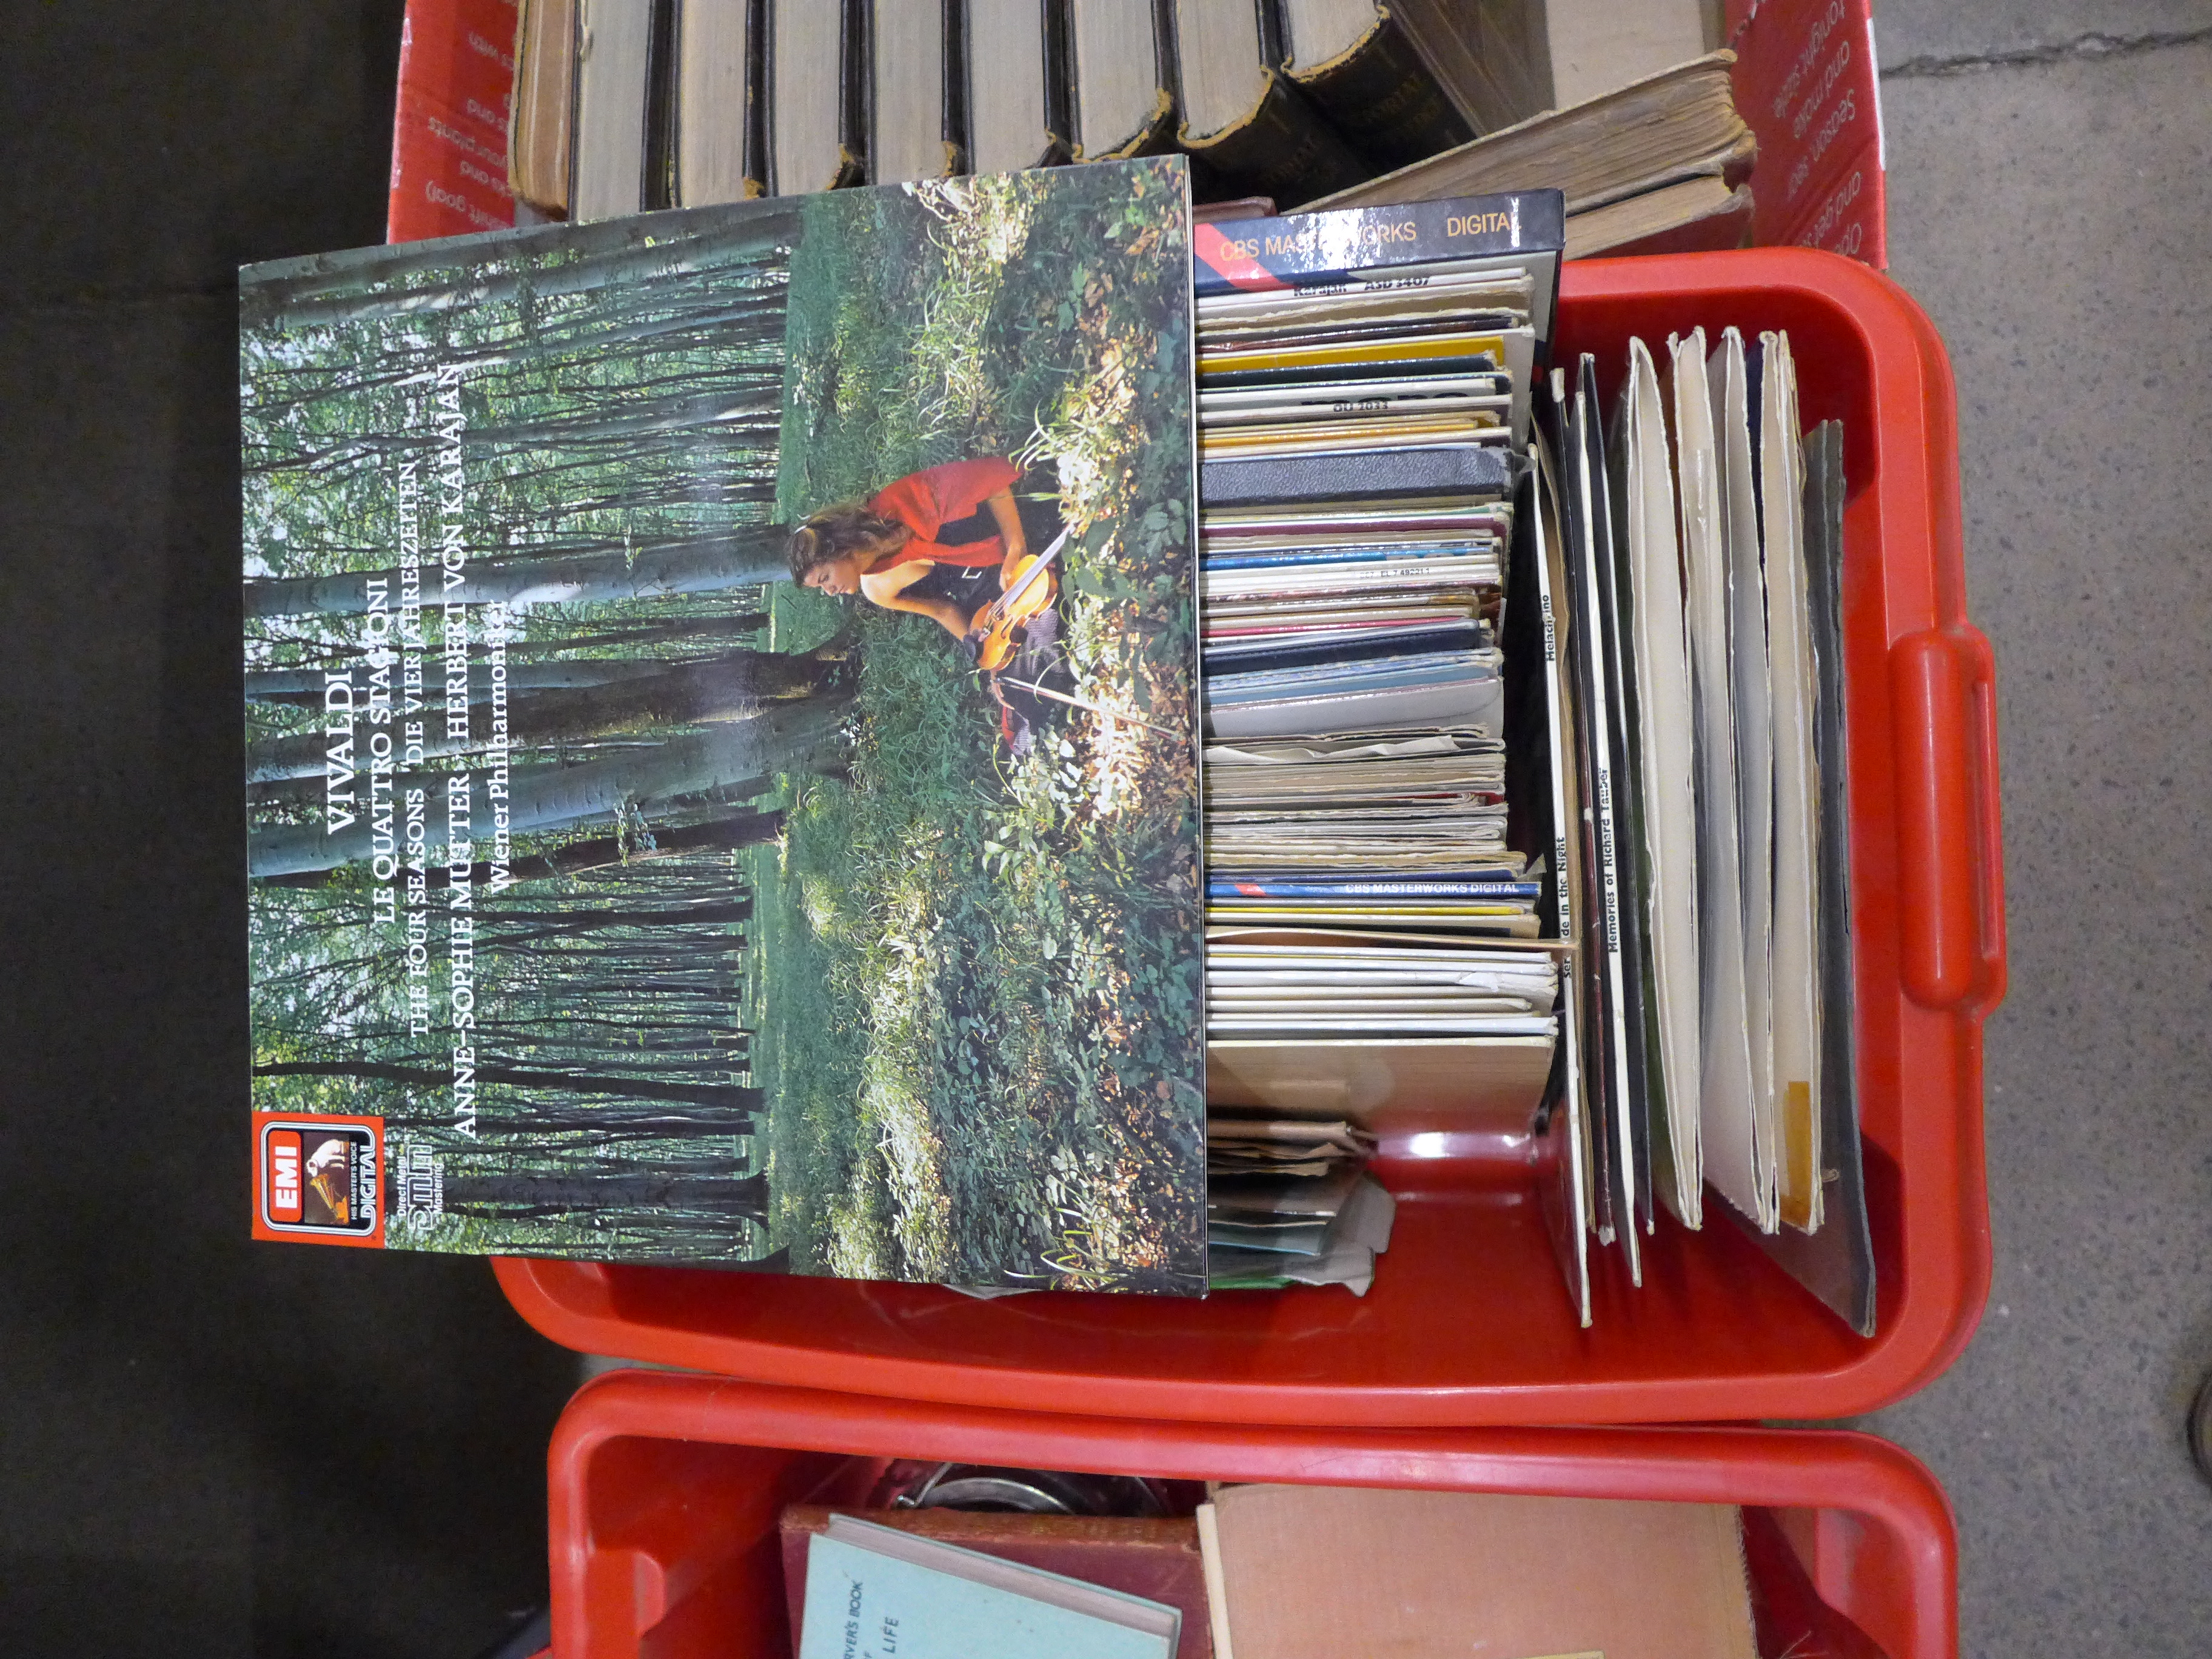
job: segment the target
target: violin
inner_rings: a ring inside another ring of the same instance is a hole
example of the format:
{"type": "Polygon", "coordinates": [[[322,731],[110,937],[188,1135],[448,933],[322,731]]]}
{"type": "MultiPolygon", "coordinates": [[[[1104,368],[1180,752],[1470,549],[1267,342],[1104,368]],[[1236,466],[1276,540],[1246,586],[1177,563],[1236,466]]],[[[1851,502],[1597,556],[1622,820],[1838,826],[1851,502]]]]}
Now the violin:
{"type": "Polygon", "coordinates": [[[1021,556],[1013,563],[1013,579],[999,596],[974,617],[969,636],[977,640],[977,665],[987,672],[996,672],[1012,659],[1019,649],[1013,637],[1015,629],[1049,608],[1057,598],[1056,574],[1051,568],[1066,539],[1065,530],[1043,553],[1021,556]]]}

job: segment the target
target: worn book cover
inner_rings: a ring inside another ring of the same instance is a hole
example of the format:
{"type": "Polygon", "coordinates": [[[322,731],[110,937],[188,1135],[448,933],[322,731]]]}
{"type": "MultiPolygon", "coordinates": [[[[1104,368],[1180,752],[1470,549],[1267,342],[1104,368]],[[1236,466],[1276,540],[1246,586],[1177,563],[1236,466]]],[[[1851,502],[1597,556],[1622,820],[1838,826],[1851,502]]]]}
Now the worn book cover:
{"type": "Polygon", "coordinates": [[[1176,1659],[1181,1609],[993,1556],[840,1515],[808,1540],[805,1597],[798,1651],[800,1659],[1176,1659]]]}
{"type": "Polygon", "coordinates": [[[243,273],[241,368],[255,1233],[399,1248],[770,1267],[851,1277],[1198,1293],[1206,1283],[1188,224],[1184,162],[1158,160],[781,199],[288,261],[243,273]]]}
{"type": "MultiPolygon", "coordinates": [[[[1176,1608],[1182,1613],[1174,1659],[1212,1659],[1204,1577],[1195,1523],[1188,1517],[1146,1517],[1029,1512],[975,1512],[948,1509],[857,1510],[856,1518],[1176,1608]]],[[[824,1506],[795,1505],[784,1510],[779,1525],[783,1576],[794,1648],[800,1646],[811,1541],[828,1529],[834,1512],[824,1506]]]]}

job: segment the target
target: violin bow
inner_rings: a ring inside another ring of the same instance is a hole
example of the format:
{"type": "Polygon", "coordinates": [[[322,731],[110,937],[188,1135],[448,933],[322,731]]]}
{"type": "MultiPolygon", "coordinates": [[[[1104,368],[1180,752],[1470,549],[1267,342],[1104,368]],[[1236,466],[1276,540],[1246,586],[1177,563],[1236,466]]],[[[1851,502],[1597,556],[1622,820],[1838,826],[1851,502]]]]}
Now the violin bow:
{"type": "Polygon", "coordinates": [[[1127,722],[1179,741],[1182,740],[1183,733],[1157,725],[1129,714],[1107,708],[1093,701],[1050,689],[1037,683],[1002,676],[1003,683],[1033,692],[1038,696],[1097,714],[1105,719],[1127,722]]]}

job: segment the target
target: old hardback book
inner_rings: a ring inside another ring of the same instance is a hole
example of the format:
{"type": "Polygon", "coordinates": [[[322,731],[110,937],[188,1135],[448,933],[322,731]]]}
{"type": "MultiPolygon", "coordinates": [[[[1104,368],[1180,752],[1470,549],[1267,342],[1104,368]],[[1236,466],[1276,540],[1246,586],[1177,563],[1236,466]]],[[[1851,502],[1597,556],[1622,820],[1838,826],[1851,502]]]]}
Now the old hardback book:
{"type": "Polygon", "coordinates": [[[1064,11],[1050,0],[966,0],[963,40],[967,65],[965,88],[969,168],[981,174],[1067,161],[1065,75],[1054,60],[1065,34],[1064,11]]]}
{"type": "Polygon", "coordinates": [[[1737,110],[1730,77],[1735,55],[1723,50],[1684,64],[1582,104],[1542,113],[1449,151],[1339,192],[1314,206],[1328,208],[1385,204],[1490,192],[1555,187],[1564,192],[1570,216],[1685,179],[1706,174],[1739,181],[1749,169],[1758,146],[1737,110]]]}
{"type": "MultiPolygon", "coordinates": [[[[854,1518],[1176,1607],[1183,1614],[1175,1659],[1208,1659],[1213,1650],[1209,1634],[1203,1566],[1195,1522],[1189,1519],[920,1509],[850,1510],[854,1518]]],[[[780,1527],[786,1595],[795,1638],[800,1629],[805,1598],[809,1540],[826,1531],[835,1511],[821,1505],[795,1505],[784,1511],[780,1527]]]]}
{"type": "Polygon", "coordinates": [[[781,199],[256,265],[240,283],[254,1230],[259,1237],[395,1248],[678,1262],[964,1284],[1199,1292],[1206,1274],[1187,164],[1173,158],[781,199]]]}
{"type": "Polygon", "coordinates": [[[964,108],[965,55],[962,37],[965,12],[960,0],[872,0],[869,131],[870,178],[878,185],[940,177],[967,171],[964,108]]]}
{"type": "Polygon", "coordinates": [[[507,176],[514,194],[548,216],[564,217],[568,210],[576,0],[521,0],[517,16],[514,85],[511,101],[507,176]]]}
{"type": "Polygon", "coordinates": [[[1175,1659],[1182,1614],[1178,1608],[908,1532],[837,1515],[807,1540],[807,1593],[797,1649],[799,1659],[1175,1659]]]}
{"type": "Polygon", "coordinates": [[[1545,0],[1388,0],[1389,13],[1437,82],[1474,133],[1494,132],[1553,105],[1551,66],[1547,57],[1545,0]]]}
{"type": "Polygon", "coordinates": [[[1730,185],[1723,177],[1702,174],[1572,216],[1566,224],[1566,257],[1571,258],[1723,250],[1747,246],[1753,229],[1753,196],[1749,185],[1730,185]]]}
{"type": "Polygon", "coordinates": [[[1286,47],[1284,71],[1373,172],[1389,171],[1467,142],[1477,134],[1424,58],[1405,22],[1402,7],[1379,0],[1281,0],[1286,47]]]}
{"type": "Polygon", "coordinates": [[[1091,161],[1158,153],[1173,147],[1177,104],[1172,0],[1064,0],[1066,20],[1063,54],[1076,158],[1091,161]]]}
{"type": "Polygon", "coordinates": [[[772,194],[792,196],[858,182],[863,157],[854,150],[854,112],[865,106],[859,82],[866,62],[857,53],[866,37],[850,27],[854,8],[828,0],[768,0],[763,82],[768,100],[768,183],[772,194]]]}
{"type": "Polygon", "coordinates": [[[577,27],[569,176],[571,217],[579,223],[635,214],[652,204],[647,179],[652,159],[647,122],[656,76],[656,48],[666,49],[656,37],[656,8],[632,0],[577,0],[577,27]]]}
{"type": "Polygon", "coordinates": [[[1217,1490],[1209,1517],[1201,1510],[1201,1539],[1212,1533],[1219,1570],[1216,1620],[1225,1622],[1236,1659],[1332,1659],[1355,1652],[1431,1659],[1474,1653],[1524,1656],[1636,1655],[1641,1659],[1756,1659],[1740,1514],[1733,1506],[1470,1492],[1235,1485],[1217,1490]]]}
{"type": "Polygon", "coordinates": [[[1287,208],[1345,187],[1367,175],[1369,169],[1273,63],[1274,45],[1262,27],[1261,12],[1247,0],[1172,0],[1175,54],[1180,78],[1181,118],[1176,142],[1205,165],[1219,186],[1211,193],[1266,195],[1287,208]]]}
{"type": "Polygon", "coordinates": [[[764,33],[768,9],[762,0],[678,0],[675,21],[672,107],[670,112],[670,204],[691,207],[739,201],[766,193],[767,155],[764,33]]]}

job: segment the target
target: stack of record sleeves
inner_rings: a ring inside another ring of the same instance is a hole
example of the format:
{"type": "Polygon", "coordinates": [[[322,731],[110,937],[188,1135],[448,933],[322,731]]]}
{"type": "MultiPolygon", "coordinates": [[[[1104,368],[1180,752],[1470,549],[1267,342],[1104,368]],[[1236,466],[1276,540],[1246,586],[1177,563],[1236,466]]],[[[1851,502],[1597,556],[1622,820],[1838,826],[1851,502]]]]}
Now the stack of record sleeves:
{"type": "MultiPolygon", "coordinates": [[[[1437,1103],[1471,1076],[1477,1093],[1540,1098],[1557,1037],[1558,957],[1540,937],[1545,872],[1510,833],[1504,616],[1517,514],[1526,509],[1531,385],[1548,351],[1560,247],[1559,196],[1528,194],[1197,227],[1201,523],[1200,630],[1204,691],[1209,1086],[1218,1149],[1248,1125],[1332,1109],[1353,1121],[1437,1103]]],[[[1215,1284],[1273,1283],[1255,1253],[1294,1242],[1319,1250],[1275,1277],[1352,1283],[1328,1255],[1376,1213],[1347,1170],[1234,1178],[1215,1159],[1215,1284]]]]}
{"type": "MultiPolygon", "coordinates": [[[[1507,560],[1526,462],[1532,374],[1547,343],[1557,277],[1556,196],[1536,194],[1199,226],[1198,366],[1202,470],[1201,606],[1210,970],[1231,941],[1255,929],[1328,933],[1306,948],[1346,950],[1342,972],[1392,972],[1416,933],[1437,936],[1441,950],[1536,938],[1541,884],[1507,836],[1504,671],[1498,640],[1507,560]]],[[[1345,1017],[1356,1032],[1432,1031],[1446,1012],[1455,1030],[1529,1033],[1530,1011],[1483,993],[1432,1009],[1429,997],[1392,996],[1345,1017]]],[[[1211,1030],[1250,1030],[1261,1010],[1215,1004],[1211,1030]]],[[[1335,1024],[1309,992],[1291,1030],[1335,1024]]],[[[1532,987],[1536,1019],[1548,1018],[1551,994],[1532,987]]]]}

